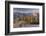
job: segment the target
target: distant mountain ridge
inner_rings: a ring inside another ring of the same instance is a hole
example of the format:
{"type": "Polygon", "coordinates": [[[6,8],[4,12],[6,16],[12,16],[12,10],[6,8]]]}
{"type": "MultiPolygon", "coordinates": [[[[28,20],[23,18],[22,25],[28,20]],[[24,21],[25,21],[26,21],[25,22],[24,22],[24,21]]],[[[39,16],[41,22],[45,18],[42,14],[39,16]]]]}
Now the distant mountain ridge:
{"type": "Polygon", "coordinates": [[[14,16],[31,16],[33,14],[31,13],[20,13],[16,12],[15,14],[14,12],[14,16]]]}
{"type": "Polygon", "coordinates": [[[25,16],[32,16],[32,13],[21,13],[15,12],[14,14],[13,12],[14,19],[17,18],[19,18],[25,16]]]}

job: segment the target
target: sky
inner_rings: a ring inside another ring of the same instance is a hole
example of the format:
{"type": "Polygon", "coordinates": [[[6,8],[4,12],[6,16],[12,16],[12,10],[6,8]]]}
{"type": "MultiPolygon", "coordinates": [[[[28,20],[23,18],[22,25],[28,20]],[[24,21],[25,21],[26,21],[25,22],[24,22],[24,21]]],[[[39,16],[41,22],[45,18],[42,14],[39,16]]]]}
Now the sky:
{"type": "Polygon", "coordinates": [[[35,12],[39,12],[39,9],[33,8],[13,8],[13,12],[25,13],[30,13],[35,12]]]}

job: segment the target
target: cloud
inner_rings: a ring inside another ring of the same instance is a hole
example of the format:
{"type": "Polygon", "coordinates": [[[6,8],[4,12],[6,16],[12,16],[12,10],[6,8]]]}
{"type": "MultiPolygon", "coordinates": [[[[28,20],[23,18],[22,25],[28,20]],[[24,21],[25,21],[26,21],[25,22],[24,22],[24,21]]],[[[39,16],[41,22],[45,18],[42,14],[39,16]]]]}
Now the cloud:
{"type": "Polygon", "coordinates": [[[31,13],[36,11],[37,13],[39,10],[40,9],[30,8],[15,8],[14,7],[13,12],[25,13],[31,13]]]}

